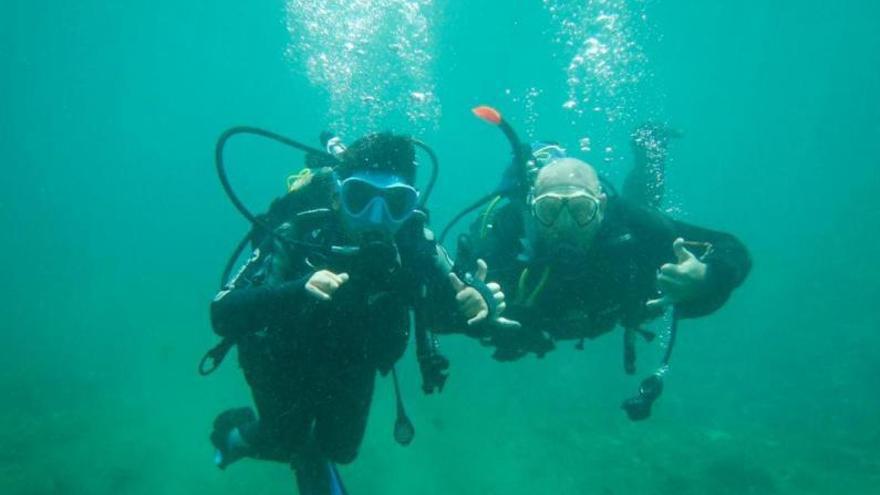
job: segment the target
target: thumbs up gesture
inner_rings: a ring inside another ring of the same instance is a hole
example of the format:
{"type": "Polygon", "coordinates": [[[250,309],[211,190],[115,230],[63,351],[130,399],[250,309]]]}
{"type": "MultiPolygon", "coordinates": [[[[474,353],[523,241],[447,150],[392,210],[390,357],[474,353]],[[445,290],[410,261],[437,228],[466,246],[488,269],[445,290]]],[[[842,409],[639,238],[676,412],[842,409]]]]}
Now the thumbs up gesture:
{"type": "Polygon", "coordinates": [[[673,250],[677,258],[677,263],[668,263],[661,266],[657,276],[657,285],[661,292],[661,297],[648,301],[647,306],[651,309],[668,306],[698,298],[704,286],[706,279],[707,266],[685,247],[686,243],[684,239],[678,237],[673,244],[673,250]]]}

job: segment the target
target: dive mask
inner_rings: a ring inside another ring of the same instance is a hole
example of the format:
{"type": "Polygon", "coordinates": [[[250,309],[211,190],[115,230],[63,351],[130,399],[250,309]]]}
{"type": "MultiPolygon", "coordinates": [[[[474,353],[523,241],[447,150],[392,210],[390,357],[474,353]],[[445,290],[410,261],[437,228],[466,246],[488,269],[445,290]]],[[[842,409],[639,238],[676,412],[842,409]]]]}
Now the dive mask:
{"type": "Polygon", "coordinates": [[[362,171],[349,177],[340,182],[340,198],[342,211],[347,225],[356,233],[376,232],[392,236],[414,212],[417,205],[419,195],[417,190],[397,175],[373,171],[362,171]]]}
{"type": "Polygon", "coordinates": [[[568,210],[570,216],[579,227],[585,227],[595,220],[598,213],[600,204],[599,199],[585,191],[580,190],[573,192],[566,193],[554,192],[548,192],[535,197],[531,203],[533,216],[543,225],[549,227],[554,225],[564,209],[568,210]]]}

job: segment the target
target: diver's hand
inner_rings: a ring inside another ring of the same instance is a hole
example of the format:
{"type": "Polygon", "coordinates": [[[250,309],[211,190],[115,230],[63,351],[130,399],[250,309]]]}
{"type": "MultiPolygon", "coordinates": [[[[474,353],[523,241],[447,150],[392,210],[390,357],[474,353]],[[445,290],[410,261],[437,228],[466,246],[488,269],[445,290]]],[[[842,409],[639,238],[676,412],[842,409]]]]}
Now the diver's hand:
{"type": "Polygon", "coordinates": [[[330,301],[333,295],[342,285],[348,281],[349,277],[347,273],[336,274],[327,270],[321,270],[314,273],[305,284],[305,288],[308,294],[317,299],[323,301],[330,301]]]}
{"type": "MultiPolygon", "coordinates": [[[[454,273],[449,273],[449,280],[457,293],[456,297],[460,310],[468,320],[468,325],[472,326],[482,322],[490,317],[490,309],[488,303],[476,289],[467,285],[454,273]]],[[[497,304],[493,318],[495,324],[503,328],[518,328],[521,326],[518,322],[501,317],[500,315],[506,309],[505,296],[498,283],[491,282],[486,284],[497,304]]],[[[481,281],[485,282],[488,270],[487,265],[483,259],[478,259],[475,277],[481,281]]]]}
{"type": "Polygon", "coordinates": [[[678,237],[673,244],[673,249],[678,260],[676,264],[668,263],[661,266],[657,278],[658,286],[662,293],[661,297],[647,302],[648,309],[654,309],[692,300],[698,298],[703,290],[706,281],[707,265],[701,261],[690,251],[686,248],[684,239],[678,237]]]}

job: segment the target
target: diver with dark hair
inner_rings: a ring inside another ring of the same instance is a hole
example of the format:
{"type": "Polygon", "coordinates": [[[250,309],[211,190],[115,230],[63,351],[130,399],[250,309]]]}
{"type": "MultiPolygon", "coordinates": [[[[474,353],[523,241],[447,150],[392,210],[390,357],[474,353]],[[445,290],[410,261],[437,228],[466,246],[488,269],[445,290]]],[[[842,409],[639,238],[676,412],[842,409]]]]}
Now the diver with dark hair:
{"type": "MultiPolygon", "coordinates": [[[[244,457],[289,463],[294,468],[301,495],[345,493],[335,465],[353,462],[364,435],[377,372],[394,374],[393,365],[403,354],[410,336],[410,311],[414,311],[416,323],[443,332],[491,325],[516,326],[498,315],[505,309],[504,296],[497,284],[485,283],[486,265],[480,260],[476,271],[467,274],[467,284],[451,273],[452,263],[427,228],[423,201],[414,185],[417,166],[412,138],[385,133],[365,136],[346,149],[340,141],[327,140],[328,154],[310,154],[306,162],[311,166],[289,180],[289,193],[275,202],[269,213],[278,223],[260,236],[250,260],[223,287],[211,305],[211,320],[215,333],[238,346],[240,365],[250,386],[257,411],[247,408],[230,409],[217,416],[210,439],[216,448],[216,463],[221,469],[244,457]]],[[[425,392],[442,389],[447,362],[419,347],[418,356],[426,381],[425,392]]],[[[403,445],[412,440],[413,431],[407,420],[400,420],[401,402],[394,436],[403,445]]]]}
{"type": "Polygon", "coordinates": [[[642,326],[672,308],[672,328],[665,357],[658,371],[643,381],[639,395],[622,404],[631,420],[648,418],[652,403],[660,394],[679,320],[706,316],[721,307],[749,273],[751,262],[745,246],[734,236],[680,222],[661,213],[658,208],[662,197],[662,180],[666,142],[674,134],[652,125],[634,133],[634,147],[638,148],[651,138],[650,148],[637,150],[636,165],[619,197],[588,163],[567,156],[561,145],[547,141],[524,146],[496,110],[481,106],[474,113],[504,130],[514,149],[514,158],[492,200],[459,241],[458,261],[468,257],[485,259],[491,268],[489,277],[500,282],[507,294],[508,315],[523,325],[517,329],[493,329],[480,337],[483,343],[495,348],[493,358],[502,361],[516,360],[532,353],[541,358],[562,340],[575,340],[579,349],[585,342],[623,326],[625,372],[635,373],[635,338],[640,335],[649,340],[655,336],[642,326]]]}

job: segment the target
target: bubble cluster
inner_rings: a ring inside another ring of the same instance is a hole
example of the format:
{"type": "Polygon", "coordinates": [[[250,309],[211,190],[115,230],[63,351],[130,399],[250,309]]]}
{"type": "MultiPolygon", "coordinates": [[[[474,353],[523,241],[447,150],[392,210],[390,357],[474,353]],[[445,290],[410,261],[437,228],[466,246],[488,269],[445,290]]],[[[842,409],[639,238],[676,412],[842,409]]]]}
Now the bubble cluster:
{"type": "Polygon", "coordinates": [[[564,68],[566,76],[567,98],[561,105],[563,109],[573,113],[576,118],[589,116],[588,112],[602,115],[608,123],[629,119],[630,102],[638,84],[644,76],[645,57],[643,49],[636,40],[636,31],[645,20],[643,2],[622,0],[543,0],[544,5],[556,27],[554,40],[561,49],[567,64],[564,68]]]}
{"type": "Polygon", "coordinates": [[[536,139],[536,129],[539,116],[536,105],[537,99],[542,95],[543,91],[535,87],[531,87],[526,90],[524,101],[524,108],[526,113],[525,122],[525,133],[529,139],[536,139]]]}
{"type": "Polygon", "coordinates": [[[505,96],[509,98],[512,107],[521,107],[525,113],[520,120],[522,136],[528,140],[533,140],[541,137],[537,134],[537,128],[540,115],[538,108],[539,101],[544,92],[541,88],[531,86],[526,88],[520,93],[509,88],[504,90],[505,96]]]}
{"type": "Polygon", "coordinates": [[[440,114],[440,105],[435,93],[433,74],[433,27],[429,21],[433,16],[433,0],[287,0],[287,26],[291,39],[287,55],[296,63],[304,65],[309,80],[327,93],[329,100],[328,121],[338,133],[363,132],[403,125],[416,132],[436,127],[440,114]]]}

